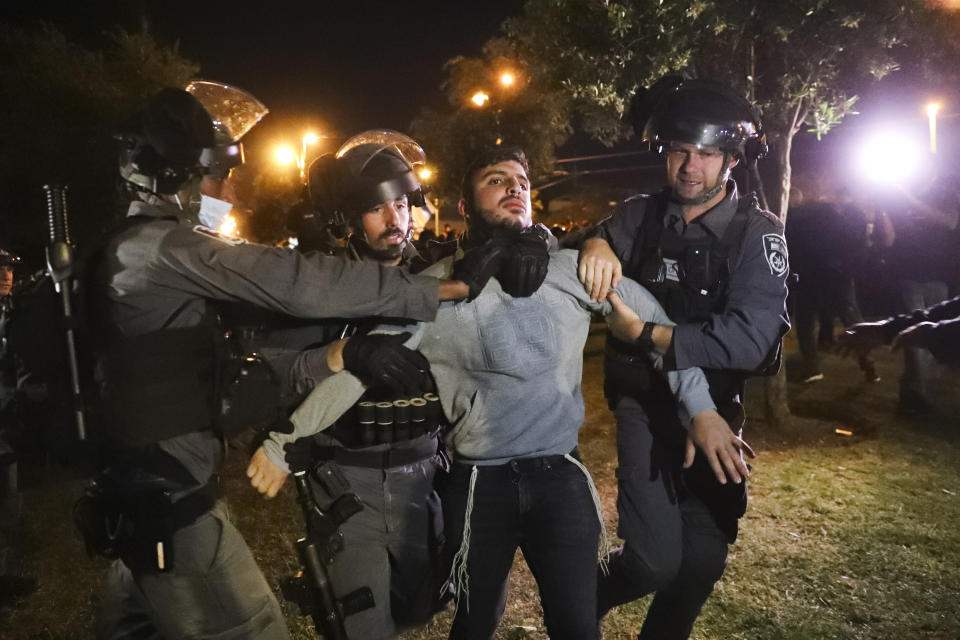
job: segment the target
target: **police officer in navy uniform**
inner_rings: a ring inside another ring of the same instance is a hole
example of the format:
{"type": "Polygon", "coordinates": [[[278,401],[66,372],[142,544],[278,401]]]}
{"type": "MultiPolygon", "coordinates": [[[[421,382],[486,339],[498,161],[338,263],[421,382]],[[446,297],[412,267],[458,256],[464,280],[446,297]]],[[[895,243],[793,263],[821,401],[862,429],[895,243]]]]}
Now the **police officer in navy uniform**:
{"type": "Polygon", "coordinates": [[[657,592],[639,637],[659,640],[688,637],[701,608],[725,568],[728,544],[734,541],[746,504],[745,477],[749,471],[740,452],[752,453],[740,436],[743,421],[742,396],[745,377],[778,361],[780,340],[789,327],[785,306],[788,259],[781,221],[760,208],[753,194],[741,196],[729,172],[740,162],[753,162],[766,152],[763,133],[750,105],[727,88],[707,81],[667,77],[634,99],[633,116],[637,133],[665,156],[667,187],[656,195],[630,197],[584,243],[579,267],[581,280],[596,298],[606,295],[606,286],[621,273],[650,288],[677,326],[668,327],[642,322],[610,294],[619,312],[609,319],[604,389],[618,424],[619,533],[626,543],[611,557],[609,574],[601,573],[598,591],[599,617],[614,607],[657,592]],[[709,381],[711,396],[731,429],[719,422],[691,426],[689,433],[677,420],[674,400],[659,378],[652,375],[643,354],[653,351],[663,355],[668,368],[703,367],[709,381]]]}
{"type": "Polygon", "coordinates": [[[87,271],[86,309],[97,344],[97,369],[103,413],[103,470],[75,513],[91,548],[117,558],[109,572],[98,633],[99,638],[156,637],[288,638],[288,632],[279,605],[243,540],[216,499],[218,473],[224,453],[223,434],[217,429],[218,332],[214,301],[243,301],[286,313],[308,317],[350,317],[378,314],[426,319],[434,316],[440,298],[464,296],[469,288],[460,282],[441,282],[373,264],[352,263],[332,257],[248,244],[210,228],[223,218],[228,169],[243,160],[238,140],[267,110],[251,96],[230,86],[208,83],[189,92],[168,88],[153,96],[129,124],[121,137],[120,173],[132,199],[126,220],[91,257],[87,271]]]}

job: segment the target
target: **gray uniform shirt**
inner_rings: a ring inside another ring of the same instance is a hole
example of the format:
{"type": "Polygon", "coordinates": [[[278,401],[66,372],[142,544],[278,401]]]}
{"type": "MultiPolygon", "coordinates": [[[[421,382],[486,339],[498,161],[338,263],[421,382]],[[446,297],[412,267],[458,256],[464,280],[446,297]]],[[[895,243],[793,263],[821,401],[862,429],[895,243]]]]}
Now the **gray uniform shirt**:
{"type": "MultiPolygon", "coordinates": [[[[436,278],[412,275],[404,270],[381,267],[377,264],[354,262],[317,253],[304,255],[291,250],[267,247],[223,237],[204,227],[183,225],[171,218],[177,211],[170,205],[154,205],[139,201],[131,203],[127,216],[145,216],[156,219],[128,228],[110,240],[104,252],[111,323],[124,335],[134,336],[162,329],[197,326],[204,320],[209,300],[243,301],[295,316],[322,318],[380,315],[425,320],[433,318],[438,306],[438,282],[436,278]]],[[[205,482],[219,465],[222,444],[212,431],[187,433],[158,443],[160,447],[178,459],[199,482],[205,482]]]]}
{"type": "MultiPolygon", "coordinates": [[[[417,324],[407,346],[419,349],[429,361],[445,414],[452,426],[446,435],[447,443],[460,461],[482,465],[499,464],[514,458],[566,454],[577,445],[578,433],[585,413],[581,389],[583,351],[593,311],[611,312],[610,304],[591,301],[577,278],[577,252],[567,250],[552,253],[547,278],[538,291],[530,298],[515,298],[503,292],[494,278],[473,302],[443,303],[434,321],[417,324]]],[[[286,470],[282,446],[300,437],[311,435],[329,426],[361,396],[364,386],[349,372],[340,372],[321,383],[290,418],[296,428],[293,434],[273,434],[263,445],[272,461],[286,470]]],[[[670,382],[679,400],[679,409],[686,425],[692,415],[714,407],[702,372],[697,368],[669,373],[670,382]]],[[[672,324],[652,295],[634,282],[626,280],[617,288],[622,297],[642,318],[662,324],[672,324]]],[[[439,276],[450,274],[452,259],[446,259],[426,271],[439,276]]]]}

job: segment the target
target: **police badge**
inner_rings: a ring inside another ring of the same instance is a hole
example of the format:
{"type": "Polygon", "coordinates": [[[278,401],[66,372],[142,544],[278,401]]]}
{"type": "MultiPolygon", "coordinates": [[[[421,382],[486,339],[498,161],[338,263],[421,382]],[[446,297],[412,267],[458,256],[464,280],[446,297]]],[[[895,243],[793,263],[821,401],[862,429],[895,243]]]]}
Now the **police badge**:
{"type": "Polygon", "coordinates": [[[788,268],[788,257],[786,245],[784,238],[778,234],[765,234],[762,238],[764,248],[764,252],[771,274],[778,276],[784,275],[788,268]]]}

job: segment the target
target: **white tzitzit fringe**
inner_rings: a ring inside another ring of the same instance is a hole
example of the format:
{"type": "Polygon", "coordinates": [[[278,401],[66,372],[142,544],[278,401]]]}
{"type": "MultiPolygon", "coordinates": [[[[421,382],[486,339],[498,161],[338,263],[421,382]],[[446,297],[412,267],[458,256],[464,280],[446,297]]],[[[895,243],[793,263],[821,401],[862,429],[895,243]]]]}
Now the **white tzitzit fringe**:
{"type": "Polygon", "coordinates": [[[566,454],[565,458],[577,466],[583,473],[587,480],[590,493],[593,500],[600,527],[600,536],[598,552],[598,558],[600,567],[604,575],[609,575],[608,560],[613,547],[612,541],[606,529],[600,497],[591,475],[586,467],[578,460],[570,454],[566,454]]]}
{"type": "Polygon", "coordinates": [[[454,595],[455,604],[454,617],[458,611],[461,601],[465,602],[469,612],[469,593],[467,561],[470,547],[471,527],[471,518],[473,507],[475,486],[478,473],[478,467],[473,465],[469,481],[461,545],[454,558],[448,579],[441,590],[441,596],[447,592],[451,583],[454,585],[455,591],[454,595]]]}

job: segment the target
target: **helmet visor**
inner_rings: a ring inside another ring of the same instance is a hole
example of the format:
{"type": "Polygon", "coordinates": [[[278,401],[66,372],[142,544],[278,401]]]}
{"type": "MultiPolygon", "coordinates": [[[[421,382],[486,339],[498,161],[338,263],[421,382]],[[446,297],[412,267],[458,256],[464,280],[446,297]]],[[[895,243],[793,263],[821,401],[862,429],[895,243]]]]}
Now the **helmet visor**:
{"type": "Polygon", "coordinates": [[[246,91],[226,84],[203,80],[194,80],[187,85],[186,91],[192,94],[203,106],[210,116],[216,128],[225,132],[230,141],[238,141],[270,111],[266,106],[246,91]]]}
{"type": "Polygon", "coordinates": [[[366,144],[375,144],[384,147],[391,147],[409,164],[414,168],[424,165],[426,161],[425,153],[422,147],[414,140],[408,136],[396,131],[383,129],[365,131],[350,138],[336,151],[336,157],[340,158],[352,148],[366,144]]]}

